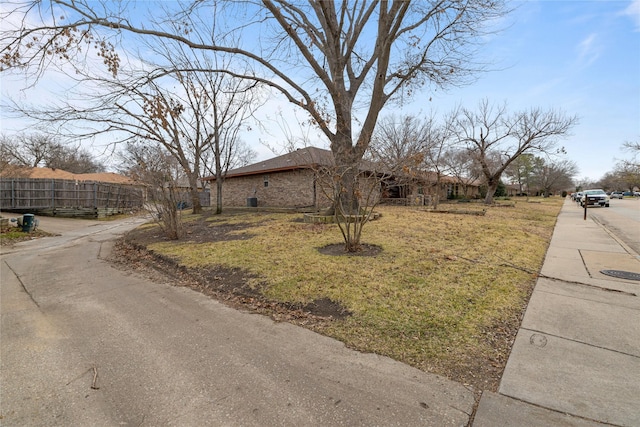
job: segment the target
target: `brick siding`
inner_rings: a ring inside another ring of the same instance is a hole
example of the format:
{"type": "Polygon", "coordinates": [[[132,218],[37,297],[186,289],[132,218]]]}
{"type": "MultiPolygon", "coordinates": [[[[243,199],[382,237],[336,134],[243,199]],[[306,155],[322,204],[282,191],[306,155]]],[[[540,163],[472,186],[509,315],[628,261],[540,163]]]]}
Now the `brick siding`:
{"type": "MultiPolygon", "coordinates": [[[[297,170],[227,178],[224,182],[222,196],[223,206],[234,207],[247,206],[247,198],[257,197],[259,207],[274,207],[297,208],[308,207],[323,208],[329,206],[330,202],[323,197],[321,189],[317,187],[314,171],[310,169],[297,170]],[[265,182],[269,183],[266,187],[265,182]]],[[[218,191],[214,180],[211,184],[211,197],[212,205],[214,207],[218,191]]]]}

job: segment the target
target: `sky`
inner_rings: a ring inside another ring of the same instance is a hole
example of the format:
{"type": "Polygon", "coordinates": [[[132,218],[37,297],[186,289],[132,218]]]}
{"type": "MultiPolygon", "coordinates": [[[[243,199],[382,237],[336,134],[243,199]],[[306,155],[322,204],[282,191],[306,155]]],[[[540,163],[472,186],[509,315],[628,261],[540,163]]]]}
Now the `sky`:
{"type": "MultiPolygon", "coordinates": [[[[566,157],[576,163],[579,170],[577,180],[595,181],[614,169],[616,162],[632,155],[622,149],[623,142],[640,142],[640,1],[592,0],[541,0],[511,2],[514,11],[498,25],[504,29],[488,37],[478,60],[489,64],[489,71],[479,75],[474,83],[464,87],[424,92],[411,103],[401,106],[389,105],[381,114],[444,114],[458,105],[474,108],[484,98],[497,103],[506,103],[510,112],[537,108],[559,110],[570,116],[577,116],[579,121],[568,137],[559,143],[566,149],[566,157]]],[[[288,137],[298,138],[301,130],[294,122],[306,115],[289,104],[273,102],[262,114],[267,127],[256,127],[242,137],[258,154],[257,161],[272,157],[275,153],[266,146],[276,147],[288,137]],[[272,123],[276,111],[281,111],[287,125],[272,123]]],[[[60,75],[44,77],[36,87],[24,90],[24,79],[0,75],[0,89],[2,96],[23,99],[50,99],[56,97],[56,88],[65,87],[60,75]]],[[[0,132],[10,134],[30,125],[22,119],[9,117],[4,110],[0,114],[0,132]]],[[[328,143],[313,131],[305,135],[311,145],[327,147],[328,143]]]]}
{"type": "Polygon", "coordinates": [[[531,108],[558,109],[569,115],[576,115],[580,121],[573,129],[570,136],[561,142],[567,152],[567,158],[575,162],[579,168],[578,179],[597,180],[614,168],[616,161],[630,156],[621,147],[625,141],[640,141],[640,1],[571,1],[530,1],[513,3],[516,8],[505,24],[507,28],[489,41],[486,47],[487,56],[495,63],[495,69],[482,75],[477,82],[467,87],[436,94],[432,102],[440,112],[440,105],[451,105],[456,103],[476,105],[479,100],[485,97],[492,101],[506,102],[510,110],[518,111],[531,108]]]}

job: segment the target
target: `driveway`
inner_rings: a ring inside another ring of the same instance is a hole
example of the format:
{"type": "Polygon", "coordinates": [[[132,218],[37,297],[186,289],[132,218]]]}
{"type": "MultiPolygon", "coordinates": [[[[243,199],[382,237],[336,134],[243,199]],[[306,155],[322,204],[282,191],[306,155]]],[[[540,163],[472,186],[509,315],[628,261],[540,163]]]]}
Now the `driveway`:
{"type": "Polygon", "coordinates": [[[342,343],[286,323],[277,323],[263,316],[236,311],[189,289],[152,281],[140,274],[117,270],[107,260],[115,238],[141,223],[141,218],[109,222],[39,218],[42,230],[59,232],[60,236],[22,242],[0,254],[1,312],[1,372],[2,396],[0,421],[3,426],[43,425],[188,425],[409,425],[466,426],[474,405],[473,390],[439,376],[428,374],[387,358],[348,350],[342,343]]]}

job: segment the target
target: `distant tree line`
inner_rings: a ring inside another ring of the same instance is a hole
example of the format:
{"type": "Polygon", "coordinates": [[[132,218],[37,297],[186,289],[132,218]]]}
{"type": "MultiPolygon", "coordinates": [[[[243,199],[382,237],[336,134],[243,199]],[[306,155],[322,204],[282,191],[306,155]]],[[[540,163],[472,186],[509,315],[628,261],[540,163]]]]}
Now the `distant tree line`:
{"type": "Polygon", "coordinates": [[[607,191],[632,191],[636,188],[640,188],[640,142],[625,142],[623,145],[623,152],[627,154],[626,158],[617,161],[612,171],[605,174],[598,182],[587,185],[588,183],[579,183],[583,186],[588,186],[601,188],[607,191]]]}
{"type": "Polygon", "coordinates": [[[59,169],[76,174],[104,172],[106,169],[104,165],[97,161],[89,151],[80,147],[66,144],[49,135],[41,133],[21,134],[0,136],[0,167],[4,169],[9,166],[24,167],[46,167],[54,169],[59,169]]]}
{"type": "Polygon", "coordinates": [[[491,204],[495,196],[503,195],[505,183],[518,185],[520,194],[536,193],[546,195],[571,188],[573,178],[578,171],[575,163],[563,158],[564,149],[558,146],[558,140],[566,135],[578,119],[552,110],[533,109],[513,112],[508,111],[506,104],[496,105],[485,99],[481,101],[476,109],[460,107],[446,115],[439,121],[434,117],[423,118],[413,115],[401,117],[391,116],[381,119],[372,138],[368,159],[384,165],[385,169],[408,179],[421,172],[430,172],[438,184],[439,180],[446,175],[456,177],[461,184],[482,183],[485,203],[491,204]]]}

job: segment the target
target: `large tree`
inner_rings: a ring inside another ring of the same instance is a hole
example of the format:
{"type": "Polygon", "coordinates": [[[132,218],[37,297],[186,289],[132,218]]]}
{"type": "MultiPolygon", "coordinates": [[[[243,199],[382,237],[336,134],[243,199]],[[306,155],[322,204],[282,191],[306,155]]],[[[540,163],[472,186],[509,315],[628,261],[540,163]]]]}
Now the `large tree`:
{"type": "Polygon", "coordinates": [[[559,111],[537,108],[509,113],[506,104],[496,105],[484,98],[475,110],[464,107],[459,108],[454,115],[453,128],[459,142],[464,145],[480,166],[487,189],[485,204],[492,204],[494,196],[504,172],[520,156],[528,153],[554,155],[561,152],[562,148],[558,146],[559,139],[566,137],[577,122],[576,116],[567,116],[559,111]]]}
{"type": "MultiPolygon", "coordinates": [[[[82,136],[86,138],[107,134],[113,145],[134,141],[145,141],[151,146],[159,145],[166,154],[172,156],[182,168],[184,177],[189,182],[191,203],[194,213],[201,212],[201,204],[198,192],[198,180],[206,173],[216,175],[219,187],[228,169],[252,154],[239,137],[240,131],[247,125],[246,120],[252,113],[257,103],[251,89],[256,85],[218,73],[206,73],[183,71],[169,74],[159,71],[163,78],[153,78],[153,73],[142,78],[131,76],[119,80],[94,79],[95,88],[91,95],[84,95],[79,105],[71,102],[42,106],[14,106],[13,108],[34,119],[57,124],[61,130],[72,128],[68,132],[77,132],[76,123],[85,123],[82,136]]],[[[220,190],[215,213],[222,211],[220,190]]],[[[64,156],[58,155],[53,159],[64,160],[64,156]]]]}
{"type": "Polygon", "coordinates": [[[201,211],[198,181],[204,174],[215,175],[218,188],[215,213],[222,213],[222,183],[227,170],[254,154],[240,139],[240,131],[249,128],[248,120],[262,103],[256,81],[236,78],[226,73],[199,71],[205,69],[227,68],[231,64],[228,56],[212,55],[208,52],[193,53],[182,45],[159,40],[153,45],[145,44],[149,58],[139,58],[142,69],[122,68],[116,78],[77,70],[83,84],[69,92],[72,96],[45,106],[39,105],[12,104],[10,108],[35,120],[57,126],[59,132],[80,133],[83,138],[94,138],[105,133],[114,146],[124,142],[145,141],[151,146],[160,145],[164,153],[173,157],[182,168],[184,177],[189,182],[191,203],[194,214],[201,211]],[[163,59],[170,70],[155,63],[163,59]],[[86,91],[89,84],[92,90],[86,91]]]}
{"type": "MultiPolygon", "coordinates": [[[[379,0],[356,2],[345,0],[338,2],[319,1],[295,2],[283,0],[259,0],[243,2],[209,2],[197,1],[179,4],[179,9],[156,8],[147,16],[131,15],[125,2],[52,0],[24,3],[23,7],[15,7],[2,17],[18,23],[17,28],[8,27],[0,36],[2,67],[6,69],[34,65],[37,71],[55,59],[79,61],[86,53],[77,51],[88,44],[97,48],[110,72],[116,75],[123,62],[120,51],[115,48],[116,34],[128,33],[174,41],[192,49],[230,53],[246,60],[252,67],[250,74],[233,70],[208,70],[227,72],[264,83],[282,94],[288,101],[305,110],[329,141],[338,168],[337,193],[342,195],[340,205],[347,208],[347,214],[358,214],[358,164],[365,154],[381,110],[391,100],[409,96],[426,85],[433,88],[464,83],[481,68],[472,57],[488,25],[506,12],[502,0],[379,0]],[[239,40],[243,42],[230,44],[226,40],[239,40]]],[[[358,250],[359,241],[346,242],[347,250],[358,250]]]]}

